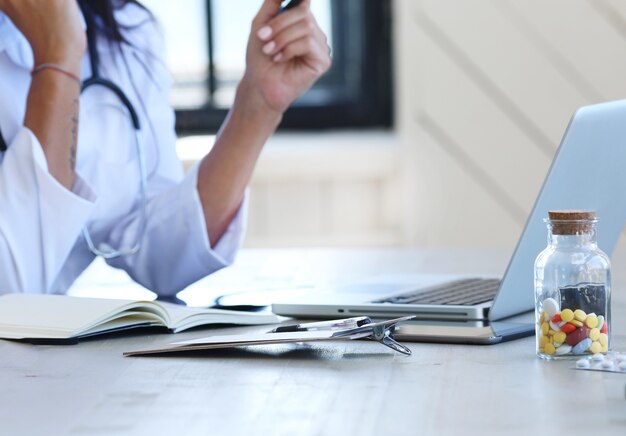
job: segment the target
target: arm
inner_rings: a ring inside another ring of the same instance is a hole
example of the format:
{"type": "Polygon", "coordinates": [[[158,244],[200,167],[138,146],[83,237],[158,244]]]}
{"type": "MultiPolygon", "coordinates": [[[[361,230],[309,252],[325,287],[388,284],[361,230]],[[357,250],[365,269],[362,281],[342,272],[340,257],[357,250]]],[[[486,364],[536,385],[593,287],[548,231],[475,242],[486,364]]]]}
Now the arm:
{"type": "MultiPolygon", "coordinates": [[[[70,159],[76,123],[73,116],[77,108],[74,102],[79,92],[79,87],[74,79],[52,71],[42,71],[31,80],[27,71],[11,67],[11,62],[2,62],[0,77],[4,84],[3,89],[16,112],[13,116],[17,123],[23,115],[23,124],[11,140],[0,164],[0,282],[0,293],[13,292],[50,292],[60,271],[85,223],[93,211],[95,195],[80,178],[75,179],[70,159]],[[22,84],[30,87],[26,97],[22,84]]],[[[57,64],[78,75],[78,59],[83,50],[84,35],[74,0],[0,0],[0,10],[6,14],[25,36],[33,50],[35,62],[57,64]]]]}
{"type": "Polygon", "coordinates": [[[265,0],[253,22],[247,50],[247,68],[244,76],[238,87],[235,101],[217,137],[216,142],[210,153],[201,161],[198,177],[198,188],[210,240],[213,246],[221,238],[238,209],[264,143],[273,133],[282,119],[282,114],[294,100],[306,91],[330,66],[330,58],[325,36],[319,27],[310,11],[310,0],[306,0],[288,12],[279,14],[281,0],[265,0]]]}
{"type": "MultiPolygon", "coordinates": [[[[50,69],[46,69],[33,76],[27,100],[27,106],[24,123],[40,141],[48,166],[50,174],[66,188],[71,189],[75,178],[74,168],[78,127],[78,100],[80,92],[80,84],[68,76],[50,69]]],[[[75,76],[80,76],[80,62],[86,46],[85,36],[80,21],[80,12],[76,2],[72,0],[0,0],[0,10],[6,13],[25,36],[31,45],[34,54],[35,66],[50,63],[58,65],[75,76]]]]}

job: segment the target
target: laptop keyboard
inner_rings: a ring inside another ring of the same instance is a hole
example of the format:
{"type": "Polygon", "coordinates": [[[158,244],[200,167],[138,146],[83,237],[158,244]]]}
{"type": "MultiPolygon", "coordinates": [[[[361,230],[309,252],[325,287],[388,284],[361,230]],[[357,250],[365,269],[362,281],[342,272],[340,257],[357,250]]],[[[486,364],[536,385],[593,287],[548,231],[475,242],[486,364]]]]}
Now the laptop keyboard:
{"type": "Polygon", "coordinates": [[[434,286],[429,288],[390,297],[374,301],[372,303],[417,304],[450,305],[474,305],[490,301],[494,299],[500,284],[500,279],[467,278],[453,281],[434,286]]]}

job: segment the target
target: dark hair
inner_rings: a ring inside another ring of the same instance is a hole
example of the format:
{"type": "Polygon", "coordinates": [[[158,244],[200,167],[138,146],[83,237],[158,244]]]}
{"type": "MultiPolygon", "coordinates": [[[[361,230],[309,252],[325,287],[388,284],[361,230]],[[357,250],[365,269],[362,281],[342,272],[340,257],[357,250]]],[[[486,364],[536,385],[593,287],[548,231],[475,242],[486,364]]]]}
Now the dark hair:
{"type": "Polygon", "coordinates": [[[114,13],[116,10],[120,9],[129,4],[134,4],[147,11],[147,10],[138,0],[78,0],[79,5],[85,17],[86,21],[94,24],[97,33],[102,36],[110,42],[119,44],[127,42],[122,32],[122,28],[115,18],[114,13]]]}

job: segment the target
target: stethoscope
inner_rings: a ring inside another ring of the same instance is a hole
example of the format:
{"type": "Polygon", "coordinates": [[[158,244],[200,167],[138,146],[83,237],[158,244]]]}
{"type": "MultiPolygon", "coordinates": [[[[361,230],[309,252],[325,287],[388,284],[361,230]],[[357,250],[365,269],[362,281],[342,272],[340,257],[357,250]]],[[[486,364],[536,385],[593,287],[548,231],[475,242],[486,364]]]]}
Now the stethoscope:
{"type": "MultiPolygon", "coordinates": [[[[94,255],[109,259],[132,255],[138,252],[140,245],[140,237],[144,232],[146,224],[147,194],[147,176],[144,153],[141,144],[141,127],[139,117],[133,105],[121,88],[111,81],[102,77],[99,70],[100,62],[96,42],[95,23],[86,15],[88,51],[92,75],[81,83],[81,95],[90,87],[100,86],[107,89],[116,95],[128,113],[134,130],[135,146],[137,154],[140,179],[140,203],[139,230],[136,242],[130,247],[114,249],[104,242],[96,247],[86,226],[82,230],[83,237],[89,249],[94,255]]],[[[0,130],[0,152],[5,152],[8,148],[0,130]]]]}

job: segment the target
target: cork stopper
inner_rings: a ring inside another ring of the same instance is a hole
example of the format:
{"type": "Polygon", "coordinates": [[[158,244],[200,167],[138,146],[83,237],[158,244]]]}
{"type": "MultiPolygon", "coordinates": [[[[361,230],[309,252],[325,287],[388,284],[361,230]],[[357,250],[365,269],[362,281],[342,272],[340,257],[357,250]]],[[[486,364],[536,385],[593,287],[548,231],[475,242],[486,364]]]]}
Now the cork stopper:
{"type": "Polygon", "coordinates": [[[593,225],[596,220],[596,215],[594,211],[568,210],[563,210],[561,211],[549,211],[548,213],[549,219],[552,225],[552,234],[561,235],[575,235],[589,232],[593,229],[593,225]]]}

